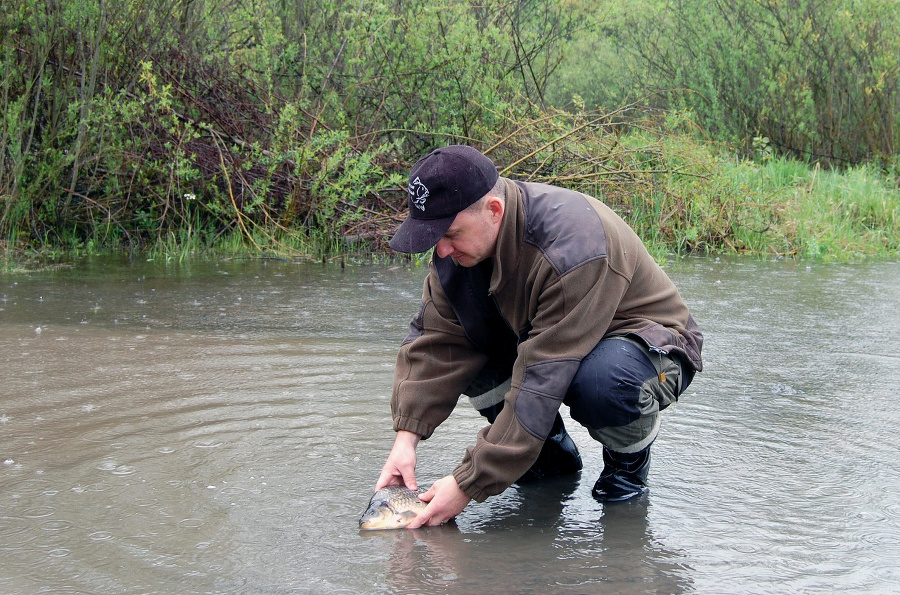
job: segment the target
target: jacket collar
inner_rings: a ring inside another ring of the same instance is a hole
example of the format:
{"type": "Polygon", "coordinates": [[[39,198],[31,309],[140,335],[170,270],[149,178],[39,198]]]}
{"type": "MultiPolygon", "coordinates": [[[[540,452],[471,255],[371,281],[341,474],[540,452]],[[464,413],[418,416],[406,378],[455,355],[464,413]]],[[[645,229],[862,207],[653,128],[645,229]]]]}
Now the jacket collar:
{"type": "Polygon", "coordinates": [[[521,188],[511,180],[503,178],[506,185],[506,195],[504,216],[498,236],[489,291],[496,294],[508,280],[514,277],[513,271],[516,267],[519,241],[523,235],[525,226],[525,214],[521,188]]]}

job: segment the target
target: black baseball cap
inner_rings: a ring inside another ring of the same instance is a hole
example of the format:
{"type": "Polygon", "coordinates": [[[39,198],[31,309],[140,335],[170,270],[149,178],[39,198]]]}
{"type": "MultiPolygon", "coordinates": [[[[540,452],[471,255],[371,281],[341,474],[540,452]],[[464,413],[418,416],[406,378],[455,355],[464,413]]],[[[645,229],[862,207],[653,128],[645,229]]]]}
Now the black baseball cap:
{"type": "Polygon", "coordinates": [[[409,215],[389,242],[389,246],[396,251],[407,253],[425,252],[436,244],[452,224],[457,214],[486,195],[500,177],[492,161],[476,149],[463,145],[451,145],[433,151],[418,161],[412,168],[407,186],[409,215]]]}

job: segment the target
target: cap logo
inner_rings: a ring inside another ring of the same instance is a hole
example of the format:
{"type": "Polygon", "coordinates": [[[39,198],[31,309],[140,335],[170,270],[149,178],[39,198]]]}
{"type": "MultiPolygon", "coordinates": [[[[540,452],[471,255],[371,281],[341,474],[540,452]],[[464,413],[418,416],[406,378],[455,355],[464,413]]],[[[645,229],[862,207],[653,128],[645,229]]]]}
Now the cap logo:
{"type": "Polygon", "coordinates": [[[421,181],[419,177],[417,177],[409,183],[407,190],[410,196],[410,201],[419,209],[424,212],[426,200],[430,193],[428,189],[421,181]]]}

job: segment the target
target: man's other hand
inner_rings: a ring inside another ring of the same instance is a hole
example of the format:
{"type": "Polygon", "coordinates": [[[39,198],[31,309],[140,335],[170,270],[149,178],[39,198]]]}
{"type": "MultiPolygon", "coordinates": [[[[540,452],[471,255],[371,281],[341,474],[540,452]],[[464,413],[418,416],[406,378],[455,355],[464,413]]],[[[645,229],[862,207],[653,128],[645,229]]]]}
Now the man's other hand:
{"type": "Polygon", "coordinates": [[[456,517],[472,499],[462,491],[453,475],[448,475],[435,482],[428,491],[420,495],[420,499],[429,504],[406,528],[413,529],[423,526],[435,526],[440,525],[456,517]]]}

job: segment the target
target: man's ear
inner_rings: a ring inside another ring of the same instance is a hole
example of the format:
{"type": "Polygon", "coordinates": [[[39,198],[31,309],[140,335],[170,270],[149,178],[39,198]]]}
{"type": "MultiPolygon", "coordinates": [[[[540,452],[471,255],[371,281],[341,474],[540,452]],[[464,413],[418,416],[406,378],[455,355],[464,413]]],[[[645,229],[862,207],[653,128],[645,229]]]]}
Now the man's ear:
{"type": "Polygon", "coordinates": [[[492,196],[488,196],[486,202],[485,208],[489,210],[492,223],[498,223],[502,220],[505,209],[505,204],[503,200],[497,197],[492,196]]]}

